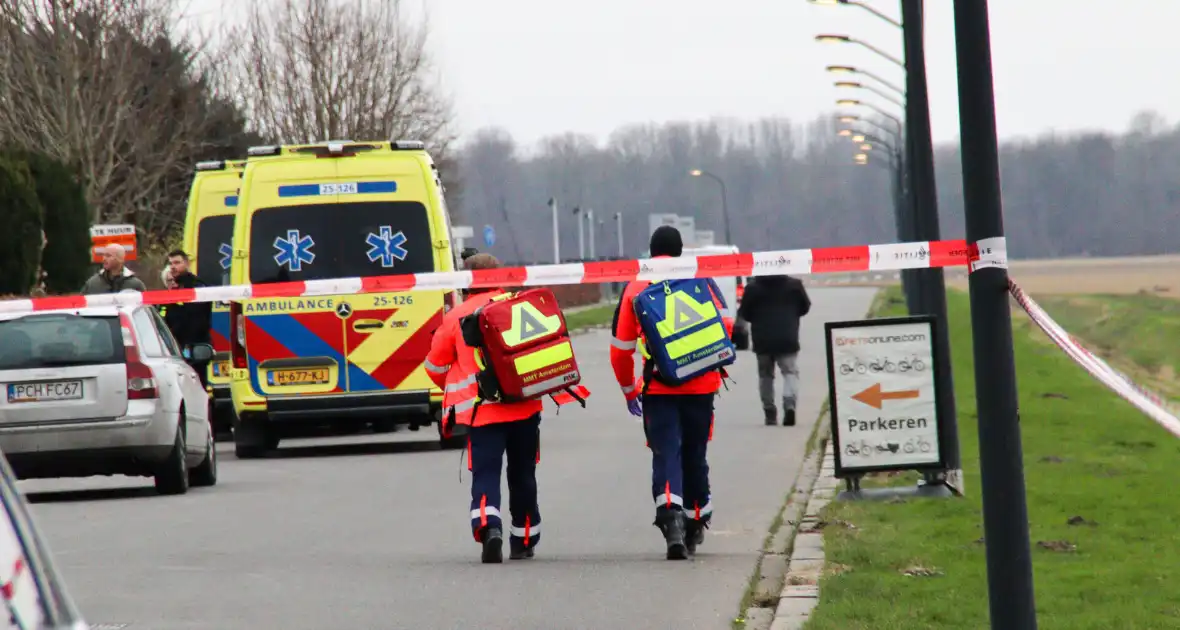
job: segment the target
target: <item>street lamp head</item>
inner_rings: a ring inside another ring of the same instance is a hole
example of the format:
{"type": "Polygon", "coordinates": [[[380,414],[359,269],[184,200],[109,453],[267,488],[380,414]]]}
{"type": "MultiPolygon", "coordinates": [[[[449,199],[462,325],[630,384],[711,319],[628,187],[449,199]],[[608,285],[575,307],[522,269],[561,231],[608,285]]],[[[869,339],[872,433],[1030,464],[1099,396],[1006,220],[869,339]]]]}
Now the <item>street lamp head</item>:
{"type": "Polygon", "coordinates": [[[837,87],[864,88],[862,83],[851,81],[838,81],[833,83],[837,87]]]}
{"type": "Polygon", "coordinates": [[[830,34],[820,34],[815,37],[815,41],[823,43],[848,43],[852,41],[852,38],[846,35],[830,34]]]}
{"type": "Polygon", "coordinates": [[[865,151],[869,151],[873,148],[871,144],[865,143],[860,146],[860,150],[865,151]]]}
{"type": "Polygon", "coordinates": [[[868,155],[864,153],[859,153],[854,156],[857,161],[862,162],[867,162],[868,158],[868,155]]]}
{"type": "Polygon", "coordinates": [[[826,67],[826,71],[835,74],[853,74],[858,72],[857,68],[850,66],[831,65],[826,67]]]}
{"type": "Polygon", "coordinates": [[[856,143],[864,143],[865,141],[865,136],[860,134],[858,134],[851,137],[852,141],[856,143]]]}
{"type": "Polygon", "coordinates": [[[852,135],[853,134],[852,130],[848,129],[841,129],[838,133],[839,136],[844,137],[848,137],[852,135]]]}
{"type": "Polygon", "coordinates": [[[849,0],[809,0],[810,3],[818,5],[827,6],[836,6],[842,4],[847,4],[849,0]]]}
{"type": "Polygon", "coordinates": [[[836,105],[845,106],[854,106],[861,105],[861,101],[854,99],[840,99],[836,101],[836,105]]]}
{"type": "Polygon", "coordinates": [[[838,117],[838,122],[849,123],[860,121],[860,117],[855,115],[842,115],[838,117]]]}
{"type": "Polygon", "coordinates": [[[702,175],[702,171],[698,169],[694,169],[690,171],[690,175],[695,177],[699,177],[702,175]]]}

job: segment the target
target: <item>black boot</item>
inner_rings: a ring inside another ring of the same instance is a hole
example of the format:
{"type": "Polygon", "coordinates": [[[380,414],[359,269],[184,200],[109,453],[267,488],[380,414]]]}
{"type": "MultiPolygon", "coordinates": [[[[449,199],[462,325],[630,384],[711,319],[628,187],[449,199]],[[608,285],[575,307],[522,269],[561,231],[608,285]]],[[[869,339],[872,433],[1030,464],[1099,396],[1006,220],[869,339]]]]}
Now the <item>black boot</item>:
{"type": "Polygon", "coordinates": [[[765,421],[765,426],[775,426],[777,423],[777,410],[773,407],[764,407],[765,421]]]}
{"type": "Polygon", "coordinates": [[[688,548],[687,550],[685,516],[682,510],[678,509],[659,508],[656,525],[660,528],[664,535],[667,547],[666,558],[670,560],[682,560],[688,558],[688,548]]]}
{"type": "Polygon", "coordinates": [[[525,546],[523,540],[516,538],[510,538],[510,560],[520,560],[533,558],[535,554],[534,548],[525,546]]]}
{"type": "Polygon", "coordinates": [[[699,521],[689,519],[686,523],[686,544],[687,550],[690,555],[695,555],[697,547],[702,543],[704,539],[705,529],[704,525],[699,521]]]}
{"type": "Polygon", "coordinates": [[[783,426],[795,426],[796,415],[795,410],[795,400],[784,398],[783,403],[784,411],[783,426]]]}
{"type": "Polygon", "coordinates": [[[481,538],[482,548],[481,559],[482,563],[503,563],[502,550],[503,540],[501,528],[489,527],[484,532],[481,538]]]}

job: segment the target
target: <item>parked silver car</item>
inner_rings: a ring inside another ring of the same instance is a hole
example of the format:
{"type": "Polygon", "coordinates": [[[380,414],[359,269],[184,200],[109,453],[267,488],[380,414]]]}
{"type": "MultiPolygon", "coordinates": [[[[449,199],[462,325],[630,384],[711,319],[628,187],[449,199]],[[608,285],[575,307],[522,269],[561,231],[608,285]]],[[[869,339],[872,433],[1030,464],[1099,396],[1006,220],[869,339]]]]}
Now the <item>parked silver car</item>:
{"type": "Polygon", "coordinates": [[[0,383],[5,393],[0,399],[0,447],[18,478],[71,477],[114,474],[153,477],[160,494],[184,494],[190,486],[213,486],[217,479],[217,463],[210,424],[208,395],[184,354],[199,362],[211,358],[213,347],[203,344],[181,350],[158,313],[151,307],[111,307],[0,315],[0,383]]]}

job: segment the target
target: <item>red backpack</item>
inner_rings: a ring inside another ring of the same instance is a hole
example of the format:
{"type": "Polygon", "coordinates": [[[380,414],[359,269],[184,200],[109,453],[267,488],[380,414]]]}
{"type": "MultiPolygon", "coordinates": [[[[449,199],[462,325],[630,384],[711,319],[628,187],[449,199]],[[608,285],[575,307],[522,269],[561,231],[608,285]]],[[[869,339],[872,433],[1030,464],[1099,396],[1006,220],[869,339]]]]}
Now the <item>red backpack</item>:
{"type": "Polygon", "coordinates": [[[581,378],[564,318],[553,292],[545,287],[498,296],[461,320],[460,327],[465,343],[475,349],[481,370],[476,377],[481,400],[492,402],[517,402],[537,399],[563,390],[585,407],[585,400],[576,390],[581,378]]]}

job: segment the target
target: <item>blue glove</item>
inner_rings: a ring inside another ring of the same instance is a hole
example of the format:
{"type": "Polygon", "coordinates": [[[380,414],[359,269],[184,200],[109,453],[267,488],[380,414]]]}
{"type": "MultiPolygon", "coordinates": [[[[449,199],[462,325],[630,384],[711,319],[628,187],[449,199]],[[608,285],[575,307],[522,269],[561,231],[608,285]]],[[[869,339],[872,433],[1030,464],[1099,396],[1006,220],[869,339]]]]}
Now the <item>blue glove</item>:
{"type": "Polygon", "coordinates": [[[637,417],[642,417],[642,412],[641,401],[642,395],[627,401],[627,408],[630,414],[637,417]]]}

